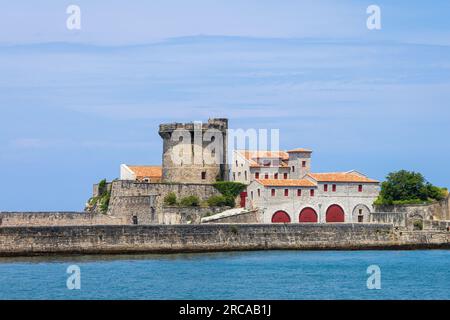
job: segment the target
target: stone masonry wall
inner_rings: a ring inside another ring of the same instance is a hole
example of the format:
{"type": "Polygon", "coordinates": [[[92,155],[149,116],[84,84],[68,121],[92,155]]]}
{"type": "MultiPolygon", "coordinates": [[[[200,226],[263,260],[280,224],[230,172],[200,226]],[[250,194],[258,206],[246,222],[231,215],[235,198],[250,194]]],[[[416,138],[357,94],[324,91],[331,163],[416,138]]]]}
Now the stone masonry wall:
{"type": "Polygon", "coordinates": [[[391,223],[397,227],[412,229],[414,222],[419,220],[423,222],[424,229],[445,229],[449,221],[450,223],[450,208],[449,197],[441,201],[427,205],[391,205],[375,206],[375,212],[371,213],[370,217],[370,221],[376,223],[391,223]]]}
{"type": "Polygon", "coordinates": [[[82,212],[0,212],[0,227],[17,226],[68,226],[91,225],[116,225],[125,223],[122,218],[112,217],[100,214],[93,214],[82,212]]]}
{"type": "Polygon", "coordinates": [[[389,205],[375,206],[375,212],[382,212],[405,213],[409,216],[413,216],[415,215],[420,216],[424,219],[433,220],[431,219],[442,220],[450,220],[450,215],[449,198],[447,198],[442,201],[427,205],[428,204],[410,205],[389,205]]]}
{"type": "Polygon", "coordinates": [[[184,225],[166,226],[162,225],[130,226],[89,226],[67,227],[8,227],[0,228],[0,256],[18,256],[42,254],[79,254],[116,253],[158,253],[245,250],[290,249],[352,249],[385,248],[450,247],[450,232],[395,232],[392,226],[377,224],[270,224],[202,224],[200,225],[184,225]]]}
{"type": "Polygon", "coordinates": [[[161,224],[201,224],[201,218],[221,212],[227,209],[222,207],[185,207],[171,206],[163,207],[160,213],[160,218],[161,224]]]}
{"type": "Polygon", "coordinates": [[[223,217],[212,220],[210,220],[205,223],[236,223],[240,224],[245,223],[260,223],[261,214],[260,212],[255,210],[255,211],[246,212],[239,214],[238,214],[231,216],[223,217]]]}
{"type": "MultiPolygon", "coordinates": [[[[182,220],[182,217],[167,218],[168,213],[166,209],[164,212],[164,197],[169,193],[174,192],[179,200],[184,197],[195,195],[199,197],[200,201],[206,200],[212,196],[221,194],[213,185],[201,184],[145,183],[130,181],[121,180],[112,182],[111,197],[108,213],[109,215],[123,218],[127,224],[132,224],[134,216],[138,220],[138,224],[163,224],[172,221],[182,220]]],[[[191,216],[202,215],[203,208],[185,208],[185,211],[190,211],[191,216]],[[193,214],[196,209],[198,212],[193,214]]]]}

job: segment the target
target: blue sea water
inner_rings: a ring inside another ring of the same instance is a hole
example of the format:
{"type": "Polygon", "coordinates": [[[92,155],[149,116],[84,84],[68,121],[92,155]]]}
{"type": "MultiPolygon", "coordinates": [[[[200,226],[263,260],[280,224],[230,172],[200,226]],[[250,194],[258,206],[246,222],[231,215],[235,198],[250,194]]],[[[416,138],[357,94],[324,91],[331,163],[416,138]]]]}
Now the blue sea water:
{"type": "Polygon", "coordinates": [[[284,299],[450,299],[450,250],[429,250],[425,251],[271,251],[162,255],[81,256],[62,257],[0,258],[0,299],[284,299]],[[371,290],[367,289],[367,268],[371,265],[378,265],[381,271],[381,290],[371,290]],[[66,283],[69,276],[66,271],[70,265],[79,265],[81,286],[80,290],[69,290],[66,283]]]}

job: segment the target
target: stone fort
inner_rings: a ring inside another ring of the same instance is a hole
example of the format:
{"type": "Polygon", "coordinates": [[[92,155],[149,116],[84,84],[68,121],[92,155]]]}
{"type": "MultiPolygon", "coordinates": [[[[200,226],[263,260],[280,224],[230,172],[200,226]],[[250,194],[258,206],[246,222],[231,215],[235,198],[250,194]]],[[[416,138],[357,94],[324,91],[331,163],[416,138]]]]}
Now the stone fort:
{"type": "Polygon", "coordinates": [[[96,205],[88,205],[84,212],[0,212],[0,226],[64,226],[87,225],[143,225],[158,224],[162,225],[216,223],[324,223],[386,223],[398,228],[411,229],[419,219],[425,228],[449,229],[450,205],[448,199],[431,205],[399,206],[377,208],[372,205],[378,194],[379,182],[357,171],[316,173],[312,171],[311,150],[301,148],[285,151],[259,151],[233,150],[233,159],[228,160],[228,119],[209,119],[206,123],[197,122],[160,124],[159,131],[162,141],[162,165],[121,165],[119,179],[108,182],[102,187],[98,184],[93,186],[93,200],[107,195],[108,205],[103,213],[96,205]],[[205,205],[210,198],[222,195],[213,184],[217,181],[231,181],[243,183],[248,187],[235,201],[236,208],[205,205]],[[164,200],[172,193],[179,199],[194,196],[198,198],[200,204],[187,206],[169,204],[164,200]]]}

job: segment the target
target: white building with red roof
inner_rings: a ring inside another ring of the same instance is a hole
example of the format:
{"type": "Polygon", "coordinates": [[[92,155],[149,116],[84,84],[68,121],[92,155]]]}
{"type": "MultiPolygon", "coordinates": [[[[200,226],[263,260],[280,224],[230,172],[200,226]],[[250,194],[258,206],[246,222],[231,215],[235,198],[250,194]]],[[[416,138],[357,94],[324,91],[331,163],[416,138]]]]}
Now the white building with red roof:
{"type": "Polygon", "coordinates": [[[120,168],[120,180],[128,180],[141,182],[154,183],[161,182],[162,178],[162,166],[137,165],[130,165],[122,164],[120,168]]]}
{"type": "Polygon", "coordinates": [[[379,193],[379,182],[366,176],[358,171],[317,173],[311,172],[311,150],[300,148],[287,151],[235,151],[231,168],[231,180],[248,184],[247,192],[246,207],[250,209],[258,209],[262,216],[261,220],[265,223],[321,223],[344,222],[369,222],[369,216],[373,208],[373,204],[379,193]]]}

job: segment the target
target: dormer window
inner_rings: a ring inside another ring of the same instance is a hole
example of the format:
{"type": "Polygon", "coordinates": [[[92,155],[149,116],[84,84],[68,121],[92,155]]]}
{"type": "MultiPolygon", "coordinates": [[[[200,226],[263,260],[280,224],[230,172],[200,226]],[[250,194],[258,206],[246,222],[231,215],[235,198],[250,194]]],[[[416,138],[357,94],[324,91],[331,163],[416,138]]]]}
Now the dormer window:
{"type": "Polygon", "coordinates": [[[274,179],[278,179],[278,173],[275,173],[274,175],[274,179]]]}

